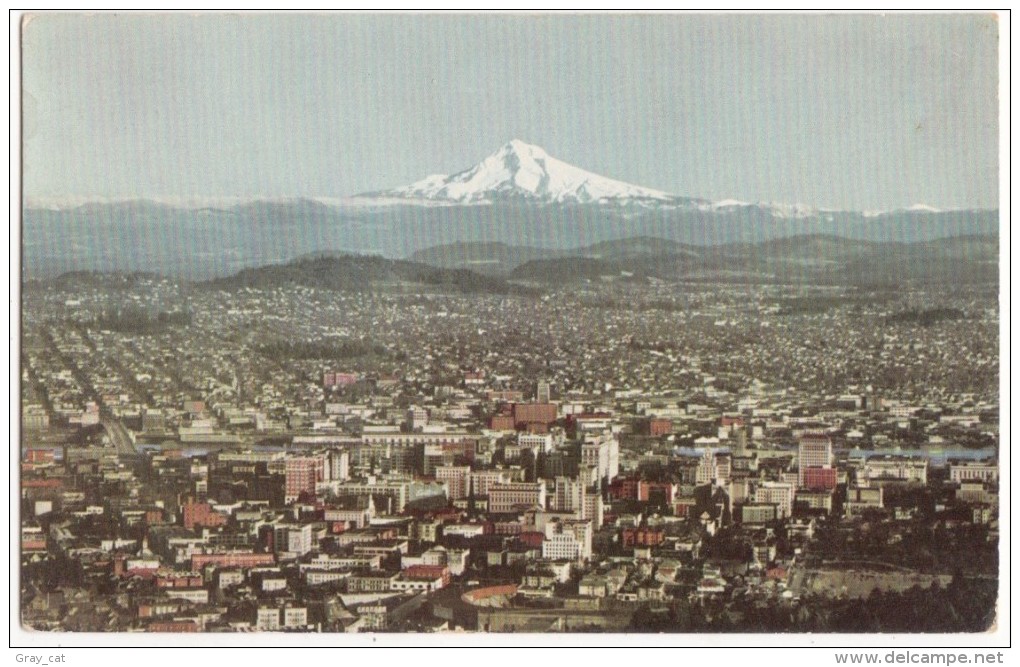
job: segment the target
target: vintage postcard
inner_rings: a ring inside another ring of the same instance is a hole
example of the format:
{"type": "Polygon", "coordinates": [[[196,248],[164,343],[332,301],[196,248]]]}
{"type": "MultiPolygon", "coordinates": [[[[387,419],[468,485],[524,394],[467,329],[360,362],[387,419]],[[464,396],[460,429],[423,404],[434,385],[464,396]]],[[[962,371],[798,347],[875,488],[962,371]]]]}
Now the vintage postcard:
{"type": "Polygon", "coordinates": [[[28,13],[20,22],[20,265],[17,447],[12,447],[14,628],[26,644],[204,645],[352,645],[372,641],[448,646],[488,632],[490,645],[516,644],[515,632],[549,645],[866,646],[897,642],[976,649],[1002,643],[1008,617],[1008,411],[1001,406],[1000,125],[1000,49],[1009,32],[997,14],[262,14],[28,13]]]}

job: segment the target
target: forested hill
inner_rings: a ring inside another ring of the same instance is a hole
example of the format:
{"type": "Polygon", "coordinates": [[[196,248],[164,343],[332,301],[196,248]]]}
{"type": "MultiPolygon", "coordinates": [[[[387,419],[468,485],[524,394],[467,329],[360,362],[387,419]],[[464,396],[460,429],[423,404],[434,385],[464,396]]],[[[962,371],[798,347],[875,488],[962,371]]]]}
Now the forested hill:
{"type": "Polygon", "coordinates": [[[376,256],[339,254],[308,256],[286,263],[246,269],[227,277],[215,279],[199,284],[209,289],[234,290],[245,288],[269,289],[277,287],[300,286],[336,291],[362,291],[407,285],[432,287],[439,292],[504,294],[521,293],[521,289],[501,278],[482,275],[467,269],[444,269],[404,260],[391,260],[376,256]]]}

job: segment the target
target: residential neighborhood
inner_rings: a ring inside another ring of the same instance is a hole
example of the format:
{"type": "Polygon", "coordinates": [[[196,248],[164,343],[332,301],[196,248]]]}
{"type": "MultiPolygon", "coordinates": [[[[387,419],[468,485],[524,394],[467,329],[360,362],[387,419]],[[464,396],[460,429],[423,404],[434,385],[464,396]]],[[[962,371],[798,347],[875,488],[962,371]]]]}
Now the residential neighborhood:
{"type": "Polygon", "coordinates": [[[330,292],[297,285],[222,291],[149,274],[87,274],[25,284],[22,333],[21,540],[21,624],[35,630],[98,632],[880,632],[912,627],[941,632],[983,631],[993,622],[998,588],[999,492],[998,315],[995,292],[980,285],[936,293],[920,288],[880,290],[691,282],[682,288],[614,279],[527,296],[447,293],[397,285],[364,292],[330,292]],[[916,313],[955,313],[920,325],[916,313]]]}

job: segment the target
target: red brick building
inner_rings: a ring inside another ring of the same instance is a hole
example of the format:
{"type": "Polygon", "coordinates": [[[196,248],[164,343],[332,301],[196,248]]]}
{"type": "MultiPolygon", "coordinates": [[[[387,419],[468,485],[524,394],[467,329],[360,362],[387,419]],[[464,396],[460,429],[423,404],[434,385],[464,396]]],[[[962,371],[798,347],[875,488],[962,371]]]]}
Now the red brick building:
{"type": "Polygon", "coordinates": [[[535,531],[530,531],[526,532],[523,532],[518,535],[518,538],[521,543],[528,547],[540,549],[545,538],[544,533],[535,531]]]}
{"type": "Polygon", "coordinates": [[[227,518],[223,515],[215,512],[209,503],[203,503],[187,502],[182,507],[183,525],[187,530],[192,530],[197,527],[202,528],[210,528],[222,526],[227,523],[227,518]]]}
{"type": "Polygon", "coordinates": [[[675,485],[669,482],[658,482],[641,480],[638,486],[638,492],[637,499],[640,501],[646,501],[658,499],[666,503],[671,503],[675,500],[676,490],[675,485]]]}
{"type": "Polygon", "coordinates": [[[802,473],[803,477],[803,483],[802,488],[809,490],[819,490],[830,491],[836,488],[837,484],[837,470],[833,468],[810,467],[805,469],[802,473]]]}
{"type": "Polygon", "coordinates": [[[671,434],[674,428],[673,421],[669,419],[653,418],[648,420],[645,425],[645,431],[649,436],[656,437],[671,434]]]}
{"type": "Polygon", "coordinates": [[[496,521],[498,522],[493,522],[494,534],[501,535],[517,535],[521,534],[523,527],[521,523],[517,521],[496,521]]]}
{"type": "Polygon", "coordinates": [[[638,499],[638,491],[640,480],[633,478],[621,478],[619,477],[612,481],[609,487],[609,495],[613,500],[638,499]]]}
{"type": "Polygon", "coordinates": [[[526,424],[531,422],[535,422],[549,424],[555,421],[557,417],[558,410],[556,405],[551,403],[515,403],[512,407],[512,413],[515,425],[526,424]]]}
{"type": "Polygon", "coordinates": [[[28,449],[25,458],[25,462],[34,465],[50,464],[54,462],[54,452],[50,449],[28,449]]]}
{"type": "Polygon", "coordinates": [[[199,628],[197,623],[193,621],[156,621],[149,624],[146,628],[146,632],[176,633],[199,632],[199,628]]]}
{"type": "Polygon", "coordinates": [[[229,552],[202,554],[194,554],[191,558],[191,571],[201,571],[206,565],[213,564],[221,567],[242,568],[249,568],[275,564],[275,555],[271,553],[257,553],[250,551],[236,551],[229,552]]]}
{"type": "Polygon", "coordinates": [[[670,482],[661,482],[645,480],[631,477],[627,478],[617,478],[609,485],[609,494],[612,499],[617,500],[629,499],[645,502],[655,499],[665,503],[672,503],[676,496],[676,485],[670,482]]]}
{"type": "Polygon", "coordinates": [[[204,584],[203,578],[200,574],[193,572],[177,572],[169,570],[157,570],[155,578],[155,584],[157,588],[201,588],[204,584]]]}
{"type": "Polygon", "coordinates": [[[661,545],[665,539],[665,535],[664,531],[645,527],[631,528],[622,530],[622,543],[624,547],[652,547],[661,545]]]}
{"type": "Polygon", "coordinates": [[[405,576],[410,579],[420,579],[433,580],[441,578],[443,587],[449,586],[451,579],[451,575],[448,567],[439,565],[413,565],[404,570],[405,576]]]}
{"type": "Polygon", "coordinates": [[[488,425],[491,430],[504,431],[513,431],[515,426],[514,417],[510,414],[500,414],[498,415],[494,415],[489,418],[489,423],[488,425]]]}
{"type": "Polygon", "coordinates": [[[327,458],[325,454],[301,456],[288,457],[286,461],[285,474],[285,502],[291,502],[299,498],[303,492],[314,496],[317,484],[326,480],[327,470],[327,458]]]}
{"type": "Polygon", "coordinates": [[[63,488],[63,480],[59,478],[39,478],[37,479],[23,479],[21,482],[22,489],[41,489],[58,490],[63,488]]]}

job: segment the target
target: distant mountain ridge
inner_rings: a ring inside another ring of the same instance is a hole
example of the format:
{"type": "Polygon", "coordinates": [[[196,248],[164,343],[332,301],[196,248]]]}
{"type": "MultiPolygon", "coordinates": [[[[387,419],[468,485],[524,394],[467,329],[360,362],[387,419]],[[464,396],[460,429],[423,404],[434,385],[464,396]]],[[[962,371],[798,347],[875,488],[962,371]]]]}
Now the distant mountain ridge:
{"type": "MultiPolygon", "coordinates": [[[[601,176],[559,161],[538,147],[515,139],[472,167],[451,176],[429,177],[405,187],[341,199],[317,198],[236,199],[140,200],[68,200],[34,203],[23,210],[22,228],[23,268],[26,277],[42,277],[75,271],[149,271],[196,280],[232,275],[245,268],[284,262],[309,253],[336,251],[401,259],[423,251],[422,259],[442,265],[431,249],[463,244],[458,262],[487,262],[494,271],[508,272],[521,260],[548,260],[588,245],[593,260],[605,252],[598,245],[643,237],[685,246],[696,256],[698,248],[761,242],[806,235],[826,235],[863,242],[902,243],[932,242],[949,237],[999,234],[998,210],[937,210],[922,204],[886,212],[835,211],[794,204],[757,204],[731,200],[712,201],[674,195],[601,176]],[[468,248],[489,244],[489,250],[477,256],[464,255],[468,248]]],[[[649,254],[631,246],[631,254],[649,254]]]]}
{"type": "MultiPolygon", "coordinates": [[[[926,284],[932,286],[967,283],[998,284],[999,239],[995,236],[965,236],[914,243],[887,243],[850,240],[818,234],[765,241],[756,244],[736,243],[708,246],[694,246],[648,237],[615,240],[562,251],[494,243],[461,243],[422,250],[405,261],[343,252],[315,251],[289,261],[242,269],[230,275],[199,281],[198,288],[231,291],[248,288],[271,289],[299,286],[340,292],[388,290],[470,294],[535,295],[551,287],[588,282],[712,282],[880,287],[926,284]]],[[[84,284],[117,289],[132,285],[140,277],[157,275],[151,272],[71,272],[52,278],[52,284],[65,287],[84,284]]]]}
{"type": "Polygon", "coordinates": [[[480,275],[468,270],[438,268],[415,262],[387,259],[376,256],[325,253],[296,259],[290,262],[245,269],[233,275],[210,280],[199,284],[204,288],[231,291],[244,288],[262,289],[298,286],[341,292],[364,291],[385,288],[400,289],[409,286],[442,292],[496,294],[527,293],[524,289],[515,286],[500,278],[480,275]]]}
{"type": "MultiPolygon", "coordinates": [[[[753,208],[766,211],[775,218],[825,218],[847,213],[836,209],[817,208],[799,203],[754,203],[731,199],[716,201],[674,194],[621,181],[587,171],[553,157],[543,148],[514,138],[476,164],[453,175],[434,174],[403,187],[357,195],[355,199],[393,203],[437,203],[461,205],[484,204],[505,201],[522,201],[534,204],[565,204],[631,206],[637,205],[646,208],[685,209],[703,212],[731,212],[744,208],[753,208]]],[[[935,214],[945,212],[930,205],[920,203],[885,211],[868,211],[859,213],[862,217],[873,218],[893,214],[935,214]]]]}
{"type": "Polygon", "coordinates": [[[609,279],[710,280],[836,284],[997,282],[999,249],[998,236],[966,236],[914,243],[877,242],[847,239],[827,234],[811,234],[751,243],[733,243],[700,247],[647,237],[615,240],[558,252],[555,257],[537,248],[461,244],[427,249],[411,256],[414,260],[448,268],[470,267],[474,270],[529,283],[550,284],[609,279]]]}

